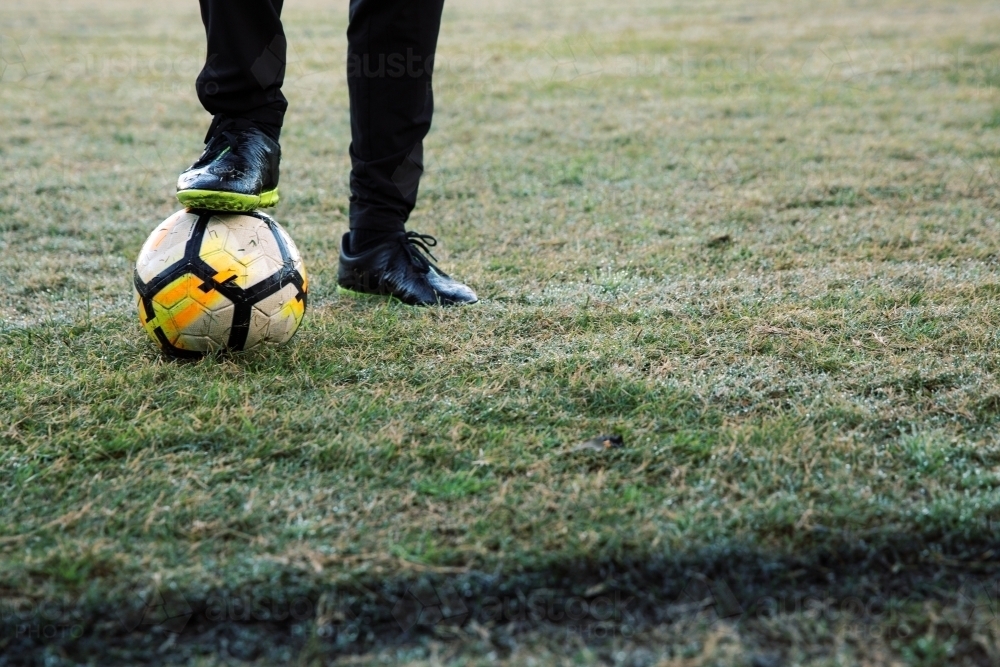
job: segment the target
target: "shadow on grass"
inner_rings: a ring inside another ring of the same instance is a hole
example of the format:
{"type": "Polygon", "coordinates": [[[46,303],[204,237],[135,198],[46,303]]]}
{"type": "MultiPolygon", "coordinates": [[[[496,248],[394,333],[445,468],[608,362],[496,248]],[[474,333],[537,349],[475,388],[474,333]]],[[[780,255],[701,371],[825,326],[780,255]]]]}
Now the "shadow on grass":
{"type": "Polygon", "coordinates": [[[977,538],[884,533],[864,538],[828,535],[814,552],[779,557],[745,545],[726,545],[694,553],[607,562],[555,562],[536,570],[513,572],[420,571],[383,580],[371,579],[337,587],[291,571],[282,581],[250,582],[236,590],[189,591],[150,587],[108,596],[90,595],[73,603],[18,607],[16,592],[6,590],[0,635],[0,665],[73,664],[80,662],[166,664],[189,661],[195,655],[212,655],[277,664],[309,656],[321,662],[343,655],[417,646],[430,640],[462,642],[474,637],[501,652],[525,632],[555,638],[571,633],[581,643],[598,647],[618,639],[642,643],[646,631],[697,620],[703,630],[722,623],[754,638],[754,644],[781,656],[793,640],[774,629],[782,618],[808,618],[811,623],[859,628],[910,656],[925,654],[928,636],[946,634],[949,657],[961,656],[967,664],[990,664],[991,657],[981,645],[982,623],[996,625],[1000,599],[1000,537],[989,525],[977,538]]]}

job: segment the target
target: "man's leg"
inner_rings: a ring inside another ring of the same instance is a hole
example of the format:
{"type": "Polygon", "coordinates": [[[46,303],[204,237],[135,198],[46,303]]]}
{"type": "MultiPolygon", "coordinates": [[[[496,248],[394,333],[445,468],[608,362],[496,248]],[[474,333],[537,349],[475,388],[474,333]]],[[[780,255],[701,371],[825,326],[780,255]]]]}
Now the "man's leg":
{"type": "Polygon", "coordinates": [[[351,0],[348,33],[348,84],[350,96],[352,139],[350,152],[352,160],[350,218],[352,241],[358,247],[376,239],[380,233],[401,231],[415,204],[419,179],[423,171],[422,142],[430,128],[433,109],[431,77],[444,0],[351,0]]]}
{"type": "Polygon", "coordinates": [[[215,117],[214,127],[226,117],[251,120],[274,139],[278,139],[287,102],[281,91],[285,71],[286,42],[280,18],[283,0],[200,0],[202,18],[207,34],[207,52],[206,63],[196,82],[197,93],[204,108],[215,117]]]}
{"type": "Polygon", "coordinates": [[[201,0],[201,12],[207,35],[208,46],[206,63],[196,82],[199,99],[213,118],[205,140],[205,152],[178,180],[178,199],[188,207],[236,211],[245,211],[276,204],[280,151],[278,140],[287,103],[281,91],[285,71],[286,43],[280,19],[282,0],[201,0]]]}
{"type": "Polygon", "coordinates": [[[419,179],[423,172],[423,140],[430,128],[433,109],[431,77],[444,0],[350,0],[347,69],[352,128],[351,161],[350,233],[342,238],[338,286],[350,292],[389,295],[412,305],[452,305],[476,302],[475,292],[449,277],[422,255],[437,242],[433,237],[406,232],[404,226],[416,202],[419,179]]]}

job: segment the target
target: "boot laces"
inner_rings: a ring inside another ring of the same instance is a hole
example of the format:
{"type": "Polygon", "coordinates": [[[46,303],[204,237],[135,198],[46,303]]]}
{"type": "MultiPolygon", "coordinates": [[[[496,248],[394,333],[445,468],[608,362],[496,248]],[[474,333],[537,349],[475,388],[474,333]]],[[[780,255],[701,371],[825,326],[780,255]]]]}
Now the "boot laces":
{"type": "Polygon", "coordinates": [[[430,249],[438,244],[437,239],[431,235],[408,231],[405,235],[403,246],[408,255],[416,266],[424,273],[428,272],[432,269],[439,274],[443,272],[433,263],[426,258],[423,253],[426,253],[433,260],[438,261],[430,249]]]}
{"type": "Polygon", "coordinates": [[[229,130],[224,130],[215,135],[206,150],[206,158],[210,155],[212,160],[217,159],[228,152],[233,152],[237,150],[240,142],[236,132],[229,130]]]}

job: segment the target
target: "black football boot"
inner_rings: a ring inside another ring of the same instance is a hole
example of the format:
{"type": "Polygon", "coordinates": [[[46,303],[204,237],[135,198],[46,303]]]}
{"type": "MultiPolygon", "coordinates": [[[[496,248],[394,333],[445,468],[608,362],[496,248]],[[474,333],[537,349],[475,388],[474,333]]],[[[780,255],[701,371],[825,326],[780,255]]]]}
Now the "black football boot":
{"type": "Polygon", "coordinates": [[[422,306],[433,305],[456,305],[476,303],[478,299],[474,291],[467,286],[451,278],[425,257],[421,250],[435,259],[428,248],[438,244],[433,236],[411,232],[400,232],[389,237],[383,242],[353,254],[350,244],[350,233],[343,236],[340,250],[338,280],[338,291],[343,293],[388,296],[410,305],[422,306]]]}
{"type": "Polygon", "coordinates": [[[279,199],[278,188],[280,153],[280,144],[250,124],[230,125],[227,130],[225,125],[210,138],[199,160],[180,175],[177,185],[177,198],[185,207],[230,212],[245,212],[276,205],[279,199]]]}

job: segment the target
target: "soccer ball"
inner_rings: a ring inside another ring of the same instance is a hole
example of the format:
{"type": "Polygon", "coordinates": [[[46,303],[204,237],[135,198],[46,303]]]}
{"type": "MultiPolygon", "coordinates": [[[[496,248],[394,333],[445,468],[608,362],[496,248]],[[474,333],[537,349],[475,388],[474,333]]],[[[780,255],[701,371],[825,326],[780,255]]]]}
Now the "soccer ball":
{"type": "Polygon", "coordinates": [[[181,210],[156,227],[143,246],[136,262],[134,281],[140,324],[166,354],[182,357],[197,357],[218,350],[238,351],[252,349],[266,343],[281,344],[290,339],[302,321],[306,307],[307,281],[305,267],[292,239],[275,220],[262,213],[230,214],[198,210],[181,210]]]}

